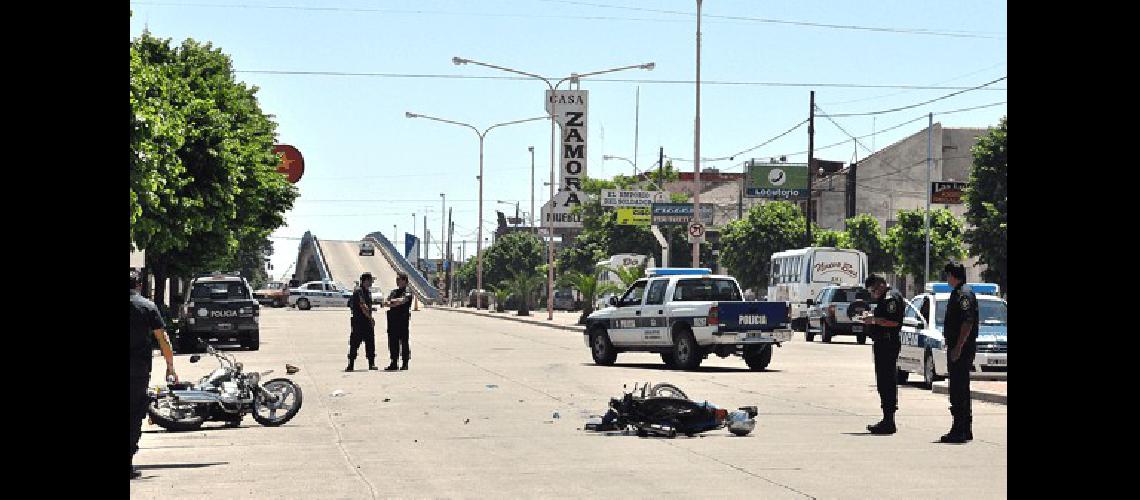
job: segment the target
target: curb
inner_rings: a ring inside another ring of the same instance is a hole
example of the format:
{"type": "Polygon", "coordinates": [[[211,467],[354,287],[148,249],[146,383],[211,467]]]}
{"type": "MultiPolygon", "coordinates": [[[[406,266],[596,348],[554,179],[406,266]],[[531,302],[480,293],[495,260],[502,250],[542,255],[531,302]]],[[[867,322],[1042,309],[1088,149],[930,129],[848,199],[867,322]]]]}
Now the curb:
{"type": "Polygon", "coordinates": [[[502,315],[494,316],[490,314],[485,314],[472,311],[467,311],[460,308],[456,308],[433,306],[430,308],[440,310],[456,312],[483,317],[496,318],[550,328],[579,333],[583,333],[585,330],[584,326],[575,325],[569,326],[567,325],[553,324],[544,320],[527,319],[523,317],[511,316],[506,313],[502,313],[502,315]]]}
{"type": "MultiPolygon", "coordinates": [[[[1001,404],[1007,404],[1007,395],[977,390],[971,388],[971,399],[996,403],[1001,404]]],[[[948,382],[942,381],[934,384],[932,389],[934,393],[943,394],[949,394],[948,382]]]]}

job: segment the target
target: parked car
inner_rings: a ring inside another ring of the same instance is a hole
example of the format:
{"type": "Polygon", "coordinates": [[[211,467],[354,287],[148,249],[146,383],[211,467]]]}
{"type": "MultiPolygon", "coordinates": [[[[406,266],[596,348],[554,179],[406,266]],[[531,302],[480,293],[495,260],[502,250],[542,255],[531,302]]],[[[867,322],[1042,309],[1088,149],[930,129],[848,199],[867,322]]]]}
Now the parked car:
{"type": "Polygon", "coordinates": [[[285,282],[270,282],[263,288],[253,292],[254,297],[261,305],[270,304],[276,307],[285,307],[287,304],[288,290],[285,282]]]}
{"type": "Polygon", "coordinates": [[[494,294],[486,290],[471,290],[469,293],[466,301],[467,307],[476,307],[476,297],[481,295],[482,299],[481,299],[483,307],[490,307],[493,302],[494,302],[495,298],[494,294]]]}
{"type": "Polygon", "coordinates": [[[373,244],[369,242],[361,242],[360,246],[359,255],[362,256],[374,256],[375,248],[373,244]]]}
{"type": "Polygon", "coordinates": [[[335,282],[310,281],[297,288],[290,289],[287,301],[290,307],[295,307],[300,310],[307,310],[313,307],[329,307],[336,306],[347,307],[348,302],[352,295],[352,291],[335,282]]]}
{"type": "Polygon", "coordinates": [[[859,301],[869,306],[875,301],[868,290],[862,287],[856,286],[829,286],[822,289],[815,299],[809,299],[808,320],[808,327],[804,337],[810,342],[814,340],[815,334],[812,330],[818,330],[823,342],[829,343],[835,335],[855,335],[859,344],[865,344],[866,340],[865,328],[862,323],[851,319],[848,311],[852,304],[859,301]]]}
{"type": "Polygon", "coordinates": [[[553,309],[569,311],[575,310],[577,304],[572,290],[566,289],[561,290],[555,290],[553,304],[553,309]]]}
{"type": "Polygon", "coordinates": [[[200,351],[201,342],[215,339],[219,341],[236,341],[249,350],[259,350],[259,304],[253,297],[245,279],[239,275],[215,273],[193,279],[186,292],[183,304],[179,309],[179,326],[173,342],[174,349],[180,353],[200,351]]]}
{"type": "MultiPolygon", "coordinates": [[[[923,387],[930,388],[934,382],[948,376],[947,347],[943,331],[943,322],[951,289],[948,284],[941,282],[927,283],[925,292],[915,297],[909,302],[900,334],[901,347],[897,363],[899,384],[905,383],[911,372],[921,374],[923,387]]],[[[990,372],[1007,372],[1007,302],[998,296],[998,285],[989,283],[969,283],[975,294],[978,304],[979,333],[976,342],[976,352],[971,373],[990,372]]]]}

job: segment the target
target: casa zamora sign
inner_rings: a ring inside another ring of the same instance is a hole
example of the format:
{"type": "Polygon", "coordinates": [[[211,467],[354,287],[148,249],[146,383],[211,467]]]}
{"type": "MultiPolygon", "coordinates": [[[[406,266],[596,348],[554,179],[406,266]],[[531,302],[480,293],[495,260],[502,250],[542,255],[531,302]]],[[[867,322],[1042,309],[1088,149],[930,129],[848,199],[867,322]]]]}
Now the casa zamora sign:
{"type": "Polygon", "coordinates": [[[581,201],[575,202],[570,201],[579,199],[576,193],[569,191],[558,191],[553,198],[541,207],[541,212],[542,226],[546,228],[583,228],[582,211],[573,214],[573,207],[580,205],[581,201]]]}
{"type": "Polygon", "coordinates": [[[553,115],[555,120],[561,127],[560,162],[560,171],[559,190],[572,192],[568,199],[569,203],[580,205],[583,196],[581,193],[582,183],[587,174],[587,115],[588,91],[582,90],[548,91],[546,93],[546,111],[553,115]]]}

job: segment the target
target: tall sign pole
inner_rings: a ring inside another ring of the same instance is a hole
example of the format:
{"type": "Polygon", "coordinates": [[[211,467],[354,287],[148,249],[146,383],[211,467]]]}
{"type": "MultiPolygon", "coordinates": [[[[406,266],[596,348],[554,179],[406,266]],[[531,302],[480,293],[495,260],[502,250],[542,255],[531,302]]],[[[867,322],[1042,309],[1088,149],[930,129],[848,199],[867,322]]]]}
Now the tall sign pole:
{"type": "Polygon", "coordinates": [[[932,113],[928,113],[928,151],[926,179],[925,190],[926,188],[926,210],[924,216],[925,248],[925,259],[923,281],[924,284],[930,276],[930,229],[929,224],[931,196],[931,180],[932,158],[932,113]]]}
{"type": "MultiPolygon", "coordinates": [[[[701,40],[700,24],[702,0],[697,0],[697,21],[696,44],[696,102],[694,148],[694,172],[696,183],[693,217],[693,224],[700,223],[700,195],[702,187],[700,172],[700,92],[701,40]]],[[[700,250],[700,240],[695,240],[692,247],[692,268],[699,268],[700,250]]]]}
{"type": "Polygon", "coordinates": [[[814,101],[814,89],[810,94],[809,125],[808,130],[809,136],[808,164],[807,169],[808,173],[807,178],[808,195],[805,210],[805,236],[806,238],[805,247],[812,247],[811,223],[812,201],[812,166],[814,162],[814,112],[815,108],[814,101]]]}

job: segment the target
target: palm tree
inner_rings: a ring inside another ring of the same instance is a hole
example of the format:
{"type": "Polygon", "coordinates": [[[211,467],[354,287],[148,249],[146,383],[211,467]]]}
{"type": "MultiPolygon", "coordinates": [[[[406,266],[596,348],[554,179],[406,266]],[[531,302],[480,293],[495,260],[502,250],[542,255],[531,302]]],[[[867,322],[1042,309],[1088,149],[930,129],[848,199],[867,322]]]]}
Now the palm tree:
{"type": "Polygon", "coordinates": [[[501,285],[506,289],[511,291],[513,295],[520,298],[520,303],[517,316],[530,316],[530,304],[533,294],[537,291],[538,287],[544,283],[544,278],[533,272],[529,272],[521,270],[514,273],[511,279],[503,281],[501,285]]]}
{"type": "Polygon", "coordinates": [[[504,306],[511,293],[508,287],[501,285],[499,286],[489,286],[489,288],[494,294],[496,299],[495,302],[495,308],[492,312],[504,312],[505,310],[504,306]]]}
{"type": "Polygon", "coordinates": [[[599,294],[603,294],[611,292],[618,293],[622,290],[611,283],[602,283],[600,287],[596,276],[582,273],[577,271],[570,271],[563,275],[559,281],[559,286],[571,286],[579,291],[584,298],[583,311],[579,319],[578,324],[584,324],[586,319],[593,311],[594,302],[599,294]]]}
{"type": "Polygon", "coordinates": [[[624,288],[628,289],[633,283],[645,275],[645,265],[638,265],[634,266],[624,266],[616,268],[611,268],[603,266],[606,270],[614,272],[619,278],[622,281],[624,288]]]}

